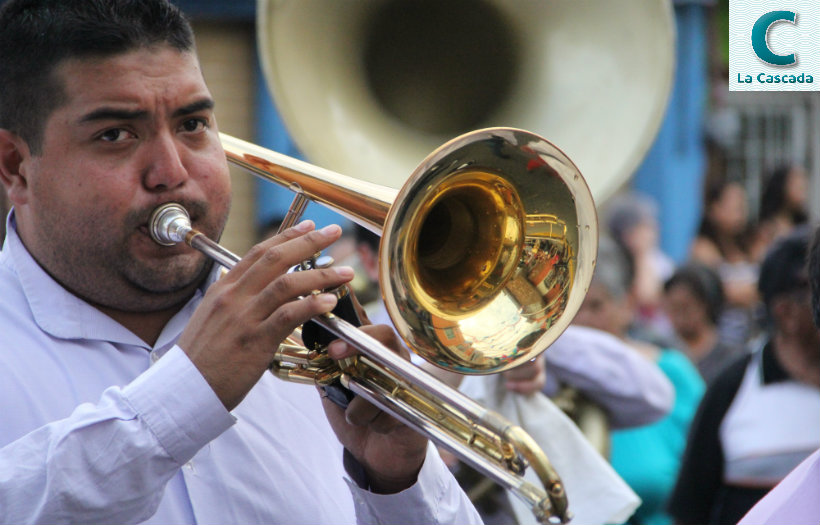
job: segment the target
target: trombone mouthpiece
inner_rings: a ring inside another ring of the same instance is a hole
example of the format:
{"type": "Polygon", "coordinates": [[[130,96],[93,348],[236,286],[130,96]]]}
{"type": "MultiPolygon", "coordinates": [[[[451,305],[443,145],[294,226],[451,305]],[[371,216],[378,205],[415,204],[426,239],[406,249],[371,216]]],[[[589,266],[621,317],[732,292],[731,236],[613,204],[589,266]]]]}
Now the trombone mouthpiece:
{"type": "Polygon", "coordinates": [[[164,246],[171,246],[185,241],[186,234],[192,230],[189,213],[182,206],[176,203],[167,203],[155,209],[149,222],[149,232],[152,239],[157,243],[164,246]]]}

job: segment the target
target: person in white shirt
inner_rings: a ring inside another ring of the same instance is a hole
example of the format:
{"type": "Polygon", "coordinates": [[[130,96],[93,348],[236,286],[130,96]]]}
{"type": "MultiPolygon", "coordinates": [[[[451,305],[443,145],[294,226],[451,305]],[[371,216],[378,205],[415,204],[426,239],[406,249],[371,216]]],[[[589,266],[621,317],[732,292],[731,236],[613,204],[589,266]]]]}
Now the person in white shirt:
{"type": "MultiPolygon", "coordinates": [[[[820,500],[817,496],[820,491],[820,449],[816,450],[791,471],[771,490],[750,509],[737,524],[742,525],[774,525],[784,523],[795,525],[808,525],[820,522],[820,500]]],[[[820,228],[815,227],[812,231],[807,263],[813,322],[816,328],[820,329],[820,228]]],[[[807,367],[809,374],[813,367],[807,367]]],[[[810,419],[817,414],[809,414],[810,419]]]]}
{"type": "MultiPolygon", "coordinates": [[[[191,212],[194,227],[218,239],[227,218],[231,192],[226,160],[218,138],[213,101],[200,72],[190,26],[177,9],[164,0],[10,0],[0,11],[0,177],[13,207],[7,219],[8,235],[0,257],[0,523],[479,523],[476,512],[426,439],[381,413],[376,413],[359,398],[344,412],[310,388],[281,382],[265,372],[278,345],[298,325],[333,308],[336,296],[309,292],[337,287],[353,278],[351,268],[337,268],[288,273],[290,267],[331,245],[342,234],[336,225],[316,231],[308,220],[256,246],[222,279],[204,256],[185,247],[160,247],[148,237],[147,220],[157,205],[178,201],[191,212]]],[[[399,349],[388,327],[369,327],[369,334],[399,349]]],[[[330,350],[334,359],[352,355],[344,345],[330,350]]]]}

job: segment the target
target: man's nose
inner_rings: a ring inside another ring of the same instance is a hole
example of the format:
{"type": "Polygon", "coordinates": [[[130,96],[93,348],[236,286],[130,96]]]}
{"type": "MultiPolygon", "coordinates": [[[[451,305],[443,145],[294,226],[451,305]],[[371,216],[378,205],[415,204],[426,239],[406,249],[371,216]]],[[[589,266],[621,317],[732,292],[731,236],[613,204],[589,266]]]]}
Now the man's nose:
{"type": "Polygon", "coordinates": [[[181,145],[176,142],[172,136],[163,134],[156,137],[146,152],[146,165],[143,177],[143,181],[146,188],[151,191],[167,191],[183,185],[189,178],[188,172],[183,162],[183,157],[181,153],[181,145]]]}

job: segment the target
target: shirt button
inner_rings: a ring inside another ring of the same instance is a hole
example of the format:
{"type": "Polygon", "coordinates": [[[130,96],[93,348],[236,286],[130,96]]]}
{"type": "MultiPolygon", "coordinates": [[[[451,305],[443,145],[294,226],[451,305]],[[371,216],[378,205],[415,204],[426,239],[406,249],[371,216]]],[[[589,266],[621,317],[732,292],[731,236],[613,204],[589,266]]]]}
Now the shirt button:
{"type": "Polygon", "coordinates": [[[155,352],[151,352],[150,355],[150,360],[152,364],[156,363],[158,361],[159,357],[159,355],[155,352]]]}

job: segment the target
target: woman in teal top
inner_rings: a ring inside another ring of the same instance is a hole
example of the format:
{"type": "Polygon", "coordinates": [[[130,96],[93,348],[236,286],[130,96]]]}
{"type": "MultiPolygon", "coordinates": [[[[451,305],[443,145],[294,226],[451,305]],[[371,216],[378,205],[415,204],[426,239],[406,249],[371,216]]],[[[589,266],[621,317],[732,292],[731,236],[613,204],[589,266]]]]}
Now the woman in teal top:
{"type": "Polygon", "coordinates": [[[655,525],[672,524],[672,519],[665,511],[666,504],[676,481],[689,427],[705,388],[704,383],[697,369],[682,352],[672,349],[661,349],[657,351],[657,363],[675,387],[676,398],[672,411],[659,421],[645,426],[611,432],[611,451],[610,460],[613,467],[639,496],[643,502],[629,521],[630,524],[655,525]]]}
{"type": "Polygon", "coordinates": [[[643,503],[629,520],[629,524],[662,525],[672,523],[671,517],[664,513],[666,502],[673,490],[686,442],[689,427],[705,389],[704,383],[697,369],[687,356],[678,350],[666,349],[630,338],[628,332],[634,318],[635,303],[632,291],[633,269],[630,254],[605,235],[599,239],[598,263],[586,297],[573,322],[606,331],[620,338],[649,360],[657,363],[674,385],[676,400],[670,413],[654,423],[644,426],[611,431],[610,460],[613,467],[642,499],[643,503]]]}

